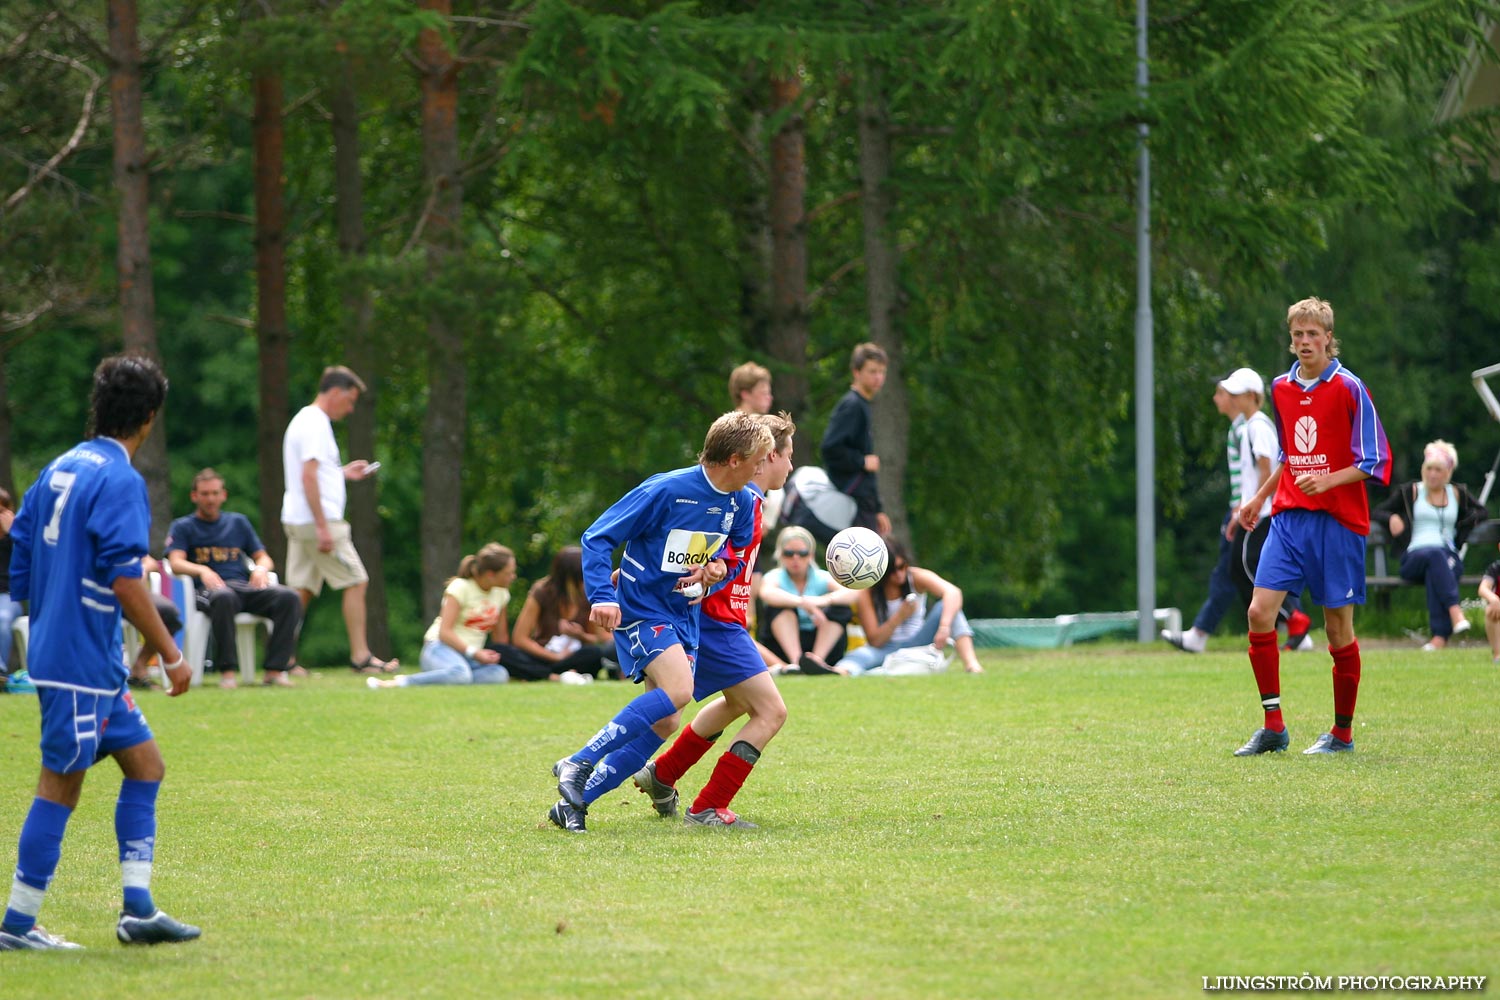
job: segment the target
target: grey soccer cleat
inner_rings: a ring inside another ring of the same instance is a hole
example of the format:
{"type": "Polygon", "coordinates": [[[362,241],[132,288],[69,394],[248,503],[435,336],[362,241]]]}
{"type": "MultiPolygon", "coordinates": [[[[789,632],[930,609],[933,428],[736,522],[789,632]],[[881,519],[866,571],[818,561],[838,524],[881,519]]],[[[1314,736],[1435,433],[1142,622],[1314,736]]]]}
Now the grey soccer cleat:
{"type": "Polygon", "coordinates": [[[194,940],[201,936],[201,928],[179,922],[157,908],[150,916],[142,918],[122,912],[117,927],[117,938],[123,945],[151,945],[161,943],[174,943],[194,940]]]}
{"type": "Polygon", "coordinates": [[[684,824],[688,826],[697,826],[739,830],[758,829],[757,825],[738,817],[734,812],[726,808],[712,808],[694,812],[690,811],[684,814],[684,824]]]}
{"type": "Polygon", "coordinates": [[[669,818],[678,814],[679,792],[675,787],[659,781],[656,776],[656,761],[650,761],[633,776],[633,781],[640,791],[646,794],[651,798],[654,809],[662,818],[669,818]]]}
{"type": "Polygon", "coordinates": [[[1324,732],[1313,745],[1303,751],[1303,755],[1315,755],[1354,752],[1354,744],[1352,740],[1347,742],[1339,739],[1330,733],[1324,732]]]}
{"type": "Polygon", "coordinates": [[[0,927],[0,950],[82,950],[84,946],[66,940],[60,936],[50,934],[39,926],[34,926],[24,934],[16,934],[0,927]]]}
{"type": "Polygon", "coordinates": [[[1279,732],[1260,727],[1255,732],[1245,744],[1234,752],[1234,756],[1250,756],[1273,752],[1281,752],[1287,750],[1289,743],[1289,730],[1283,730],[1279,732]]]}

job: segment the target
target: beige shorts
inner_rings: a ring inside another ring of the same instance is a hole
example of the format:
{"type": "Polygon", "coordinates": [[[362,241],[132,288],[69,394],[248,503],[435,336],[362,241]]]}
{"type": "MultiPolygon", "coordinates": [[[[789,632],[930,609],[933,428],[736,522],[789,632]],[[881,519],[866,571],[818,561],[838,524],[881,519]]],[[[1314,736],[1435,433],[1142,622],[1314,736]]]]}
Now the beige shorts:
{"type": "Polygon", "coordinates": [[[327,522],[335,546],[331,552],[319,552],[316,524],[283,525],[287,539],[287,559],[282,584],[317,595],[325,584],[337,592],[367,581],[368,575],[351,540],[351,527],[347,521],[337,520],[327,522]]]}

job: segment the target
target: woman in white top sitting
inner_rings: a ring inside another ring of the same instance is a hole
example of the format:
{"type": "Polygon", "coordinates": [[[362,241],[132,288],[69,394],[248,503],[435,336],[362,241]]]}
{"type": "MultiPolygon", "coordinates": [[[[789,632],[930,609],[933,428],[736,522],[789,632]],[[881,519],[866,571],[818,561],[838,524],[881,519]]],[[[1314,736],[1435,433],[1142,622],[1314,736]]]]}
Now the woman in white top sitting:
{"type": "Polygon", "coordinates": [[[869,589],[858,592],[858,615],[865,632],[866,644],[845,656],[840,663],[856,675],[877,670],[889,654],[899,649],[931,645],[942,653],[950,637],[966,671],[977,674],[983,670],[975,655],[972,630],[962,612],[962,591],[932,571],[910,565],[908,553],[900,542],[887,538],[889,557],[885,575],[869,589]],[[937,600],[931,607],[927,607],[928,596],[937,600]]]}
{"type": "Polygon", "coordinates": [[[757,631],[759,640],[772,655],[810,674],[848,673],[837,665],[847,645],[846,627],[852,616],[849,610],[857,598],[857,593],[839,585],[828,572],[816,564],[814,538],[806,528],[789,525],[778,534],[776,542],[778,565],[760,579],[758,595],[765,608],[757,631]]]}
{"type": "Polygon", "coordinates": [[[1451,637],[1470,628],[1460,605],[1459,582],[1462,570],[1458,553],[1473,527],[1485,519],[1486,512],[1464,486],[1450,482],[1458,461],[1455,447],[1446,441],[1436,440],[1425,446],[1421,481],[1403,483],[1372,514],[1372,519],[1386,523],[1394,552],[1400,554],[1400,578],[1425,585],[1432,639],[1422,648],[1427,652],[1443,648],[1451,637]]]}
{"type": "Polygon", "coordinates": [[[422,671],[385,680],[373,676],[366,679],[370,688],[404,687],[413,685],[503,683],[510,678],[496,651],[484,647],[489,639],[507,643],[510,633],[505,609],[510,597],[508,588],[517,575],[512,550],[492,542],[462,560],[457,573],[445,586],[440,612],[425,634],[420,660],[422,671]]]}

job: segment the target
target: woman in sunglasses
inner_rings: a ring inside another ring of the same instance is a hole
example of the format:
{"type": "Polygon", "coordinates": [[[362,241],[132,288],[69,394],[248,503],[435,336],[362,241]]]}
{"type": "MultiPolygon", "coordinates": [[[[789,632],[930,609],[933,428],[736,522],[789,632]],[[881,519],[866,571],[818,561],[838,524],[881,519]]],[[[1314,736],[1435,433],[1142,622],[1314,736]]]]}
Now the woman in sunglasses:
{"type": "Polygon", "coordinates": [[[792,668],[810,674],[849,673],[845,668],[836,665],[847,647],[846,628],[858,593],[838,585],[816,562],[813,535],[803,527],[789,526],[777,535],[778,566],[763,575],[758,596],[766,608],[758,630],[760,642],[792,668]]]}

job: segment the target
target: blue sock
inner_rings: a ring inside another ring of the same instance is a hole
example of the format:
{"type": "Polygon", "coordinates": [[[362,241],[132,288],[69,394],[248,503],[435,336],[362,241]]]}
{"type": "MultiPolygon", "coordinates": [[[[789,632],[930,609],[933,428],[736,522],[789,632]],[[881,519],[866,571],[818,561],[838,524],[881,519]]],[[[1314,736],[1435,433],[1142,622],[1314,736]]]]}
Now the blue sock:
{"type": "Polygon", "coordinates": [[[664,739],[656,734],[654,730],[648,729],[627,745],[618,748],[607,755],[599,762],[586,784],[583,796],[586,805],[591,804],[599,798],[613,790],[638,771],[664,743],[664,739]]]}
{"type": "Polygon", "coordinates": [[[33,802],[19,836],[17,865],[9,903],[3,918],[3,926],[9,932],[22,935],[34,928],[46,889],[55,874],[61,853],[61,845],[72,810],[66,806],[37,797],[33,802]]]}
{"type": "Polygon", "coordinates": [[[616,747],[628,743],[657,722],[679,711],[664,691],[658,688],[644,693],[631,701],[587,744],[570,758],[575,762],[587,765],[594,764],[616,747]]]}
{"type": "Polygon", "coordinates": [[[156,816],[155,805],[161,782],[153,782],[123,779],[114,817],[122,871],[124,911],[134,916],[146,917],[155,912],[150,886],[156,830],[156,816]]]}

